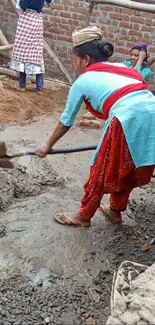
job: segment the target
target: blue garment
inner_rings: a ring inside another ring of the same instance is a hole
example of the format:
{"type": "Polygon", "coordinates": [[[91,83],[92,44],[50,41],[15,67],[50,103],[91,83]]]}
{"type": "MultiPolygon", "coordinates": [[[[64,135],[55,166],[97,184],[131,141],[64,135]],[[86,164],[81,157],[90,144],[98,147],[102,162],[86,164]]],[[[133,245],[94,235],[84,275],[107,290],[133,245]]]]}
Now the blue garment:
{"type": "Polygon", "coordinates": [[[131,62],[130,61],[126,61],[122,63],[129,67],[132,67],[138,71],[143,77],[146,81],[148,83],[150,82],[151,76],[151,71],[149,67],[145,64],[142,64],[142,66],[135,66],[133,67],[131,62]]]}
{"type": "MultiPolygon", "coordinates": [[[[20,0],[19,3],[19,5],[22,10],[26,10],[29,9],[37,11],[38,13],[42,12],[42,11],[44,4],[45,0],[20,0]]],[[[52,0],[47,0],[45,1],[49,4],[54,1],[52,0]]]]}
{"type": "MultiPolygon", "coordinates": [[[[127,143],[133,160],[136,167],[154,165],[155,163],[155,98],[151,92],[147,90],[130,93],[123,97],[112,106],[109,113],[109,117],[105,124],[100,142],[99,143],[91,164],[93,165],[104,137],[104,135],[113,117],[117,117],[121,124],[124,131],[127,143]]],[[[116,90],[126,85],[140,82],[140,81],[126,77],[110,73],[104,72],[91,71],[81,75],[76,81],[75,81],[70,90],[66,104],[66,108],[61,116],[60,121],[63,125],[68,126],[72,125],[79,110],[84,98],[88,100],[94,109],[98,112],[102,112],[102,107],[106,99],[116,90]]],[[[107,63],[119,66],[124,66],[121,64],[107,63]]]]}
{"type": "MultiPolygon", "coordinates": [[[[42,92],[43,91],[44,79],[44,74],[42,73],[38,74],[36,74],[36,89],[38,92],[42,92]]],[[[19,85],[20,89],[22,89],[26,88],[26,73],[24,72],[19,72],[19,85]]]]}

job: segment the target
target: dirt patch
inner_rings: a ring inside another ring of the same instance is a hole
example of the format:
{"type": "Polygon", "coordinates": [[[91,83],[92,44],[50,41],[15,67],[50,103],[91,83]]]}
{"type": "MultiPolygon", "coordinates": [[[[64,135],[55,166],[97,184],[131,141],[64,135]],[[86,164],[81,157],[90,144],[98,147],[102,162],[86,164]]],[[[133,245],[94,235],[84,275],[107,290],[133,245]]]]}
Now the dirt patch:
{"type": "Polygon", "coordinates": [[[44,192],[46,192],[49,186],[54,187],[59,186],[63,186],[64,182],[64,178],[58,178],[58,174],[48,163],[48,162],[43,160],[39,161],[34,158],[30,158],[28,166],[24,166],[17,164],[13,170],[0,169],[0,180],[1,178],[0,187],[0,210],[2,211],[9,207],[10,204],[17,198],[25,198],[31,196],[35,196],[39,195],[44,192]]]}
{"type": "Polygon", "coordinates": [[[24,121],[31,121],[34,117],[42,114],[51,115],[55,109],[58,109],[64,106],[66,97],[68,92],[68,87],[60,87],[60,84],[56,82],[53,82],[51,88],[49,84],[48,87],[52,89],[45,89],[42,96],[37,94],[35,91],[35,86],[29,85],[26,92],[22,93],[17,91],[17,81],[7,78],[2,80],[3,88],[0,88],[0,120],[1,124],[12,123],[20,123],[24,121]]]}

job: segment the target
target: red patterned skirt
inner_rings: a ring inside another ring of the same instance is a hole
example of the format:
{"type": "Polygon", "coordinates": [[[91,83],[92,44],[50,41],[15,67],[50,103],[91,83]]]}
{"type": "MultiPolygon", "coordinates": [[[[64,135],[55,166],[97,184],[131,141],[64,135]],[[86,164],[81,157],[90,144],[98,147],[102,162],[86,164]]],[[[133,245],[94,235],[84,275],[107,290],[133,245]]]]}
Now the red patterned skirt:
{"type": "Polygon", "coordinates": [[[154,166],[148,166],[136,168],[133,161],[130,153],[128,147],[122,127],[118,119],[114,117],[111,122],[109,127],[105,135],[97,157],[94,165],[90,169],[90,174],[89,178],[87,182],[84,186],[84,196],[81,201],[81,205],[79,209],[80,214],[86,218],[91,218],[93,216],[100,205],[101,200],[104,194],[111,193],[110,200],[110,207],[117,211],[121,211],[125,210],[128,202],[129,196],[132,190],[137,187],[147,184],[150,180],[154,170],[154,166]]]}

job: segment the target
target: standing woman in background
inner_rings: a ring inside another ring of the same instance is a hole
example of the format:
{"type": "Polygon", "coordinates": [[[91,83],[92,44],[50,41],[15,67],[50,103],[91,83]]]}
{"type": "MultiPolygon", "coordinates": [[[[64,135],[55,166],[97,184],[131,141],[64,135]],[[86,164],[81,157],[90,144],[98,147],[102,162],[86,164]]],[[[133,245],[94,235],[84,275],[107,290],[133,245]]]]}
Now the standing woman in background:
{"type": "Polygon", "coordinates": [[[135,68],[143,77],[146,81],[148,84],[150,81],[151,75],[151,71],[148,65],[147,64],[148,53],[147,52],[147,45],[144,43],[137,41],[134,46],[131,50],[131,59],[128,61],[123,62],[126,66],[135,68]]]}
{"type": "MultiPolygon", "coordinates": [[[[38,94],[42,94],[44,81],[44,71],[45,73],[43,54],[43,16],[42,11],[44,4],[45,0],[19,0],[17,3],[17,8],[21,9],[17,27],[13,49],[10,66],[10,68],[19,72],[19,91],[25,91],[26,87],[26,75],[36,75],[36,90],[38,94]]],[[[53,3],[55,0],[46,0],[47,4],[53,3]]]]}

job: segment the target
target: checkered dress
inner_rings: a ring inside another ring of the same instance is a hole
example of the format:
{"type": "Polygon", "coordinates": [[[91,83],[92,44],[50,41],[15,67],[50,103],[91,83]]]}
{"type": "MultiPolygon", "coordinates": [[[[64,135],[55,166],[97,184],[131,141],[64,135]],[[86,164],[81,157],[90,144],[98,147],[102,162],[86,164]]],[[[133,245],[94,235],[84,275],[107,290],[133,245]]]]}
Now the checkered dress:
{"type": "Polygon", "coordinates": [[[36,11],[27,9],[29,10],[23,11],[21,13],[18,21],[15,39],[13,49],[12,56],[12,60],[16,60],[25,63],[29,63],[40,64],[43,59],[43,20],[42,13],[37,13],[36,11]]]}

